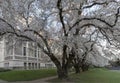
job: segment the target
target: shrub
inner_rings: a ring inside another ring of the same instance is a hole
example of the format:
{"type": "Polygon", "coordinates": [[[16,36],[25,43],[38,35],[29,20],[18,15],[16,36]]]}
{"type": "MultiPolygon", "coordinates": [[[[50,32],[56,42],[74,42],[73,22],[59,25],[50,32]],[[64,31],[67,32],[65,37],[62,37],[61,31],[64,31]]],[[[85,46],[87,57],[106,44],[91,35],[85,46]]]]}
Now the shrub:
{"type": "Polygon", "coordinates": [[[116,66],[120,66],[120,59],[118,58],[117,60],[113,61],[109,61],[110,65],[116,67],[116,66]]]}
{"type": "Polygon", "coordinates": [[[81,67],[82,71],[88,71],[88,70],[90,66],[90,64],[86,62],[84,63],[83,63],[81,67]]]}
{"type": "Polygon", "coordinates": [[[0,72],[3,72],[12,71],[9,69],[0,68],[0,72]]]}

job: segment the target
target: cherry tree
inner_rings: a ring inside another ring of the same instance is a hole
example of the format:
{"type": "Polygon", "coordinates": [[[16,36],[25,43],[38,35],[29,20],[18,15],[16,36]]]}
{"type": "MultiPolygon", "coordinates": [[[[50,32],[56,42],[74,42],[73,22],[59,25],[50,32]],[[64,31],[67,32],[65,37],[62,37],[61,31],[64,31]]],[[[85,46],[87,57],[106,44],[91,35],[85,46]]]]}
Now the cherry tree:
{"type": "Polygon", "coordinates": [[[107,43],[119,46],[119,33],[119,25],[120,19],[119,21],[120,1],[118,0],[67,0],[1,0],[0,3],[0,35],[2,36],[6,34],[12,34],[19,38],[35,42],[42,51],[43,52],[51,59],[56,66],[58,75],[58,78],[63,79],[67,78],[68,76],[68,71],[70,63],[74,61],[78,55],[82,56],[82,60],[84,63],[84,58],[85,60],[87,54],[91,51],[95,43],[101,43],[100,39],[104,39],[108,42],[107,43]],[[59,59],[57,56],[58,54],[60,57],[59,59]],[[74,53],[74,55],[69,53],[74,53]],[[59,54],[57,53],[59,50],[59,54]]]}

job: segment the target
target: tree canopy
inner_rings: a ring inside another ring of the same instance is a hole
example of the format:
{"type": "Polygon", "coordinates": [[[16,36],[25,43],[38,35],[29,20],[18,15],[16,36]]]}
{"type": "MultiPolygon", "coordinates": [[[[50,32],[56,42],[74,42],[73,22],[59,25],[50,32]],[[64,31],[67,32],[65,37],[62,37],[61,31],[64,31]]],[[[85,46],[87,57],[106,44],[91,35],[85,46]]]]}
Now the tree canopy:
{"type": "MultiPolygon", "coordinates": [[[[64,78],[68,77],[68,70],[70,63],[79,63],[85,62],[85,60],[84,60],[89,53],[93,54],[95,54],[91,52],[98,52],[94,49],[96,44],[102,47],[107,45],[112,45],[117,47],[115,48],[119,48],[120,40],[120,24],[120,0],[0,0],[0,36],[4,36],[5,34],[9,34],[8,35],[12,34],[19,38],[26,40],[35,42],[44,53],[49,56],[52,61],[53,61],[57,68],[58,76],[60,78],[64,78]],[[81,58],[82,58],[82,62],[81,62],[81,58]]],[[[76,65],[80,66],[80,64],[76,65]]]]}

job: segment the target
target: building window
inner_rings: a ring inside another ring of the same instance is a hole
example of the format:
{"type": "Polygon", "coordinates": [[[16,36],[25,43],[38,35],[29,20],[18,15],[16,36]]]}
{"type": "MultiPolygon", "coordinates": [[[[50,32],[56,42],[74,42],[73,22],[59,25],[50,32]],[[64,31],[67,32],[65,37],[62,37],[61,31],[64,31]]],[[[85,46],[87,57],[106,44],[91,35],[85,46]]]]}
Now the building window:
{"type": "Polygon", "coordinates": [[[35,63],[35,67],[37,70],[37,63],[35,63]]]}
{"type": "Polygon", "coordinates": [[[45,67],[50,68],[48,67],[53,67],[53,65],[51,64],[45,64],[45,67]]]}
{"type": "Polygon", "coordinates": [[[14,47],[14,53],[17,55],[22,55],[22,41],[16,41],[14,47]]]}
{"type": "Polygon", "coordinates": [[[37,54],[38,58],[41,58],[41,52],[39,47],[37,50],[37,54]]]}
{"type": "Polygon", "coordinates": [[[29,63],[28,64],[29,69],[31,69],[31,65],[33,64],[29,63]]]}
{"type": "Polygon", "coordinates": [[[30,57],[35,57],[35,52],[33,48],[29,48],[29,52],[28,52],[30,57]]]}
{"type": "Polygon", "coordinates": [[[35,57],[37,57],[37,50],[35,50],[35,57]]]}
{"type": "Polygon", "coordinates": [[[12,55],[13,53],[13,43],[11,42],[6,42],[6,55],[12,55]]]}
{"type": "Polygon", "coordinates": [[[27,63],[24,63],[24,69],[27,69],[27,63]]]}
{"type": "Polygon", "coordinates": [[[38,65],[39,69],[41,65],[40,66],[40,62],[38,65]]]}
{"type": "Polygon", "coordinates": [[[23,55],[26,56],[26,47],[23,47],[23,55]]]}
{"type": "Polygon", "coordinates": [[[9,63],[5,63],[4,66],[5,64],[5,68],[9,68],[9,63]]]}

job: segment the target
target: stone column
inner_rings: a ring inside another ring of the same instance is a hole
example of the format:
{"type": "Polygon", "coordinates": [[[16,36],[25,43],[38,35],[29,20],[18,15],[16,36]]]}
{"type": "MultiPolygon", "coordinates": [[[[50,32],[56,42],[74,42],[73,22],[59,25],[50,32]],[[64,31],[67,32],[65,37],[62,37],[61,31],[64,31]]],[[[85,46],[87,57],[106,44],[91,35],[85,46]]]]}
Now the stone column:
{"type": "Polygon", "coordinates": [[[35,69],[39,69],[39,55],[38,57],[39,52],[38,54],[39,51],[38,46],[36,51],[37,53],[36,52],[37,56],[37,68],[35,69]]]}
{"type": "Polygon", "coordinates": [[[13,60],[15,60],[15,40],[13,40],[13,60]]]}
{"type": "Polygon", "coordinates": [[[26,69],[29,70],[29,59],[28,61],[29,53],[28,55],[29,51],[29,45],[28,47],[29,42],[26,42],[26,69]]]}

